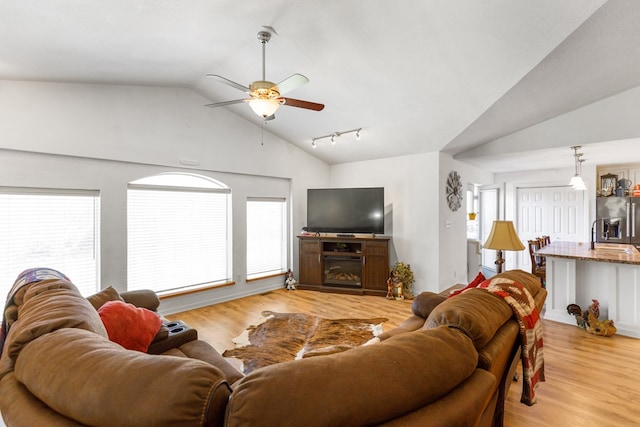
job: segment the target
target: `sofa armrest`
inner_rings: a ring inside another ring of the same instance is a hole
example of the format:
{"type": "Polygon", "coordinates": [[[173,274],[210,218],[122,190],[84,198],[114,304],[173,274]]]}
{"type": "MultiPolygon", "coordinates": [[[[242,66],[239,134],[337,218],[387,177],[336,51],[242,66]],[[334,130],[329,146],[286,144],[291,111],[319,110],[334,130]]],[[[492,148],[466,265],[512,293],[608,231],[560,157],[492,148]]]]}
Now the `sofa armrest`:
{"type": "Polygon", "coordinates": [[[434,427],[465,426],[471,426],[484,425],[481,420],[486,419],[491,420],[493,413],[493,401],[495,397],[496,383],[495,377],[489,373],[477,368],[473,375],[464,382],[438,400],[431,404],[423,406],[415,411],[380,425],[382,427],[396,427],[426,425],[434,427]]]}
{"type": "Polygon", "coordinates": [[[130,291],[121,292],[120,295],[123,298],[125,302],[133,304],[137,307],[141,307],[153,311],[157,311],[160,303],[159,299],[157,295],[154,291],[150,290],[136,290],[130,291]]]}
{"type": "Polygon", "coordinates": [[[157,356],[124,349],[117,344],[88,331],[72,328],[64,328],[42,336],[25,347],[15,362],[15,378],[21,383],[40,401],[64,416],[84,425],[104,426],[121,425],[139,426],[194,425],[202,426],[221,425],[231,390],[221,370],[205,362],[186,358],[157,356]]]}
{"type": "Polygon", "coordinates": [[[182,321],[165,321],[158,332],[155,339],[148,348],[147,353],[156,355],[161,354],[170,349],[178,347],[184,344],[198,339],[197,331],[182,321]]]}
{"type": "Polygon", "coordinates": [[[415,315],[408,318],[402,323],[397,327],[381,334],[376,337],[381,341],[391,338],[393,336],[400,334],[414,331],[423,327],[426,319],[415,315]]]}
{"type": "Polygon", "coordinates": [[[414,315],[422,317],[423,319],[427,319],[434,308],[447,299],[446,295],[425,291],[416,296],[412,304],[412,311],[414,315]]]}

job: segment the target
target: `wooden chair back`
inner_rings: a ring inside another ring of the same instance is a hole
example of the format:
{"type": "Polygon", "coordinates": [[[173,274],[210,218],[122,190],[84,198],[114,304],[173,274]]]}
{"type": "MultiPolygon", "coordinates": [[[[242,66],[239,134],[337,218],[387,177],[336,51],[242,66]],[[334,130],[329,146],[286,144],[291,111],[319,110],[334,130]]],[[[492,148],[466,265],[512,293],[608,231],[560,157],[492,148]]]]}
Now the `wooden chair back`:
{"type": "Polygon", "coordinates": [[[534,255],[535,252],[544,246],[541,242],[542,238],[537,238],[532,240],[528,240],[528,245],[531,263],[531,273],[539,277],[544,287],[546,282],[546,272],[545,257],[534,255]]]}

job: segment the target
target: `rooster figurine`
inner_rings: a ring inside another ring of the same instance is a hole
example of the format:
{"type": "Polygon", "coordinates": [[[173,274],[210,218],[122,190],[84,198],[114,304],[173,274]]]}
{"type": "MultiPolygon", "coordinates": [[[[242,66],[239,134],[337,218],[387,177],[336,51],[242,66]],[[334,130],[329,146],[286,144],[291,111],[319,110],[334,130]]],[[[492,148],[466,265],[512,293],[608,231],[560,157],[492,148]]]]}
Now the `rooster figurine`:
{"type": "Polygon", "coordinates": [[[567,307],[567,311],[568,313],[573,315],[576,319],[577,326],[583,329],[587,328],[586,327],[586,323],[587,317],[583,314],[582,310],[579,305],[575,304],[569,304],[567,307]]]}
{"type": "Polygon", "coordinates": [[[601,321],[596,318],[593,313],[589,313],[588,317],[588,321],[586,327],[587,332],[596,335],[608,337],[614,335],[617,330],[614,324],[613,320],[607,320],[601,321]]]}
{"type": "Polygon", "coordinates": [[[598,299],[592,299],[592,304],[590,304],[587,310],[583,311],[578,304],[569,304],[567,307],[567,312],[575,316],[578,327],[582,328],[595,335],[606,336],[610,336],[616,333],[616,329],[612,320],[599,321],[600,312],[598,299]]]}

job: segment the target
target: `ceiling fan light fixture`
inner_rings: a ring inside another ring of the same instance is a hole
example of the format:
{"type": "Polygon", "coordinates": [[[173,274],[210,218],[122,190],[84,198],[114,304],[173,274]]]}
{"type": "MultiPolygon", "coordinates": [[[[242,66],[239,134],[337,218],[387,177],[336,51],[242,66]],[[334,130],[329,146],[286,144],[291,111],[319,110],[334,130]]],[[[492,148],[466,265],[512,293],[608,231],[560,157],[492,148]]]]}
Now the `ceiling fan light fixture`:
{"type": "Polygon", "coordinates": [[[267,43],[271,37],[271,33],[276,34],[275,30],[271,27],[267,26],[262,26],[267,30],[258,32],[258,39],[262,46],[262,79],[253,82],[247,87],[243,85],[216,74],[207,74],[208,77],[213,77],[219,82],[248,94],[250,98],[206,104],[207,107],[219,107],[247,102],[255,113],[262,118],[270,120],[274,118],[274,114],[280,105],[287,105],[293,107],[316,111],[320,111],[324,109],[324,104],[317,103],[296,99],[280,97],[284,94],[300,86],[309,82],[308,78],[300,74],[296,73],[290,76],[276,84],[266,80],[265,73],[265,48],[267,43]]]}
{"type": "Polygon", "coordinates": [[[277,99],[263,98],[254,98],[249,101],[249,105],[256,114],[262,118],[265,118],[273,115],[281,105],[277,99]]]}

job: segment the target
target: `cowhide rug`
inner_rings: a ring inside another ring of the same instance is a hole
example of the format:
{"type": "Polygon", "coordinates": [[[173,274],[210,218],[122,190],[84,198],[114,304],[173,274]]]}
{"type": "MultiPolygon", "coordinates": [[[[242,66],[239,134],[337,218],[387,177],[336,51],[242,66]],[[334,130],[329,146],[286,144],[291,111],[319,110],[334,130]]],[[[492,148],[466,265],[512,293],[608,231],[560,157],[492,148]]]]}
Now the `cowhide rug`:
{"type": "Polygon", "coordinates": [[[357,319],[326,319],[316,316],[297,313],[277,313],[265,310],[262,315],[265,319],[259,324],[249,326],[243,334],[233,340],[236,344],[237,348],[224,351],[223,356],[237,358],[243,361],[243,372],[247,374],[258,368],[286,361],[315,356],[331,354],[347,350],[364,344],[382,332],[382,323],[389,319],[383,318],[357,319]]]}

